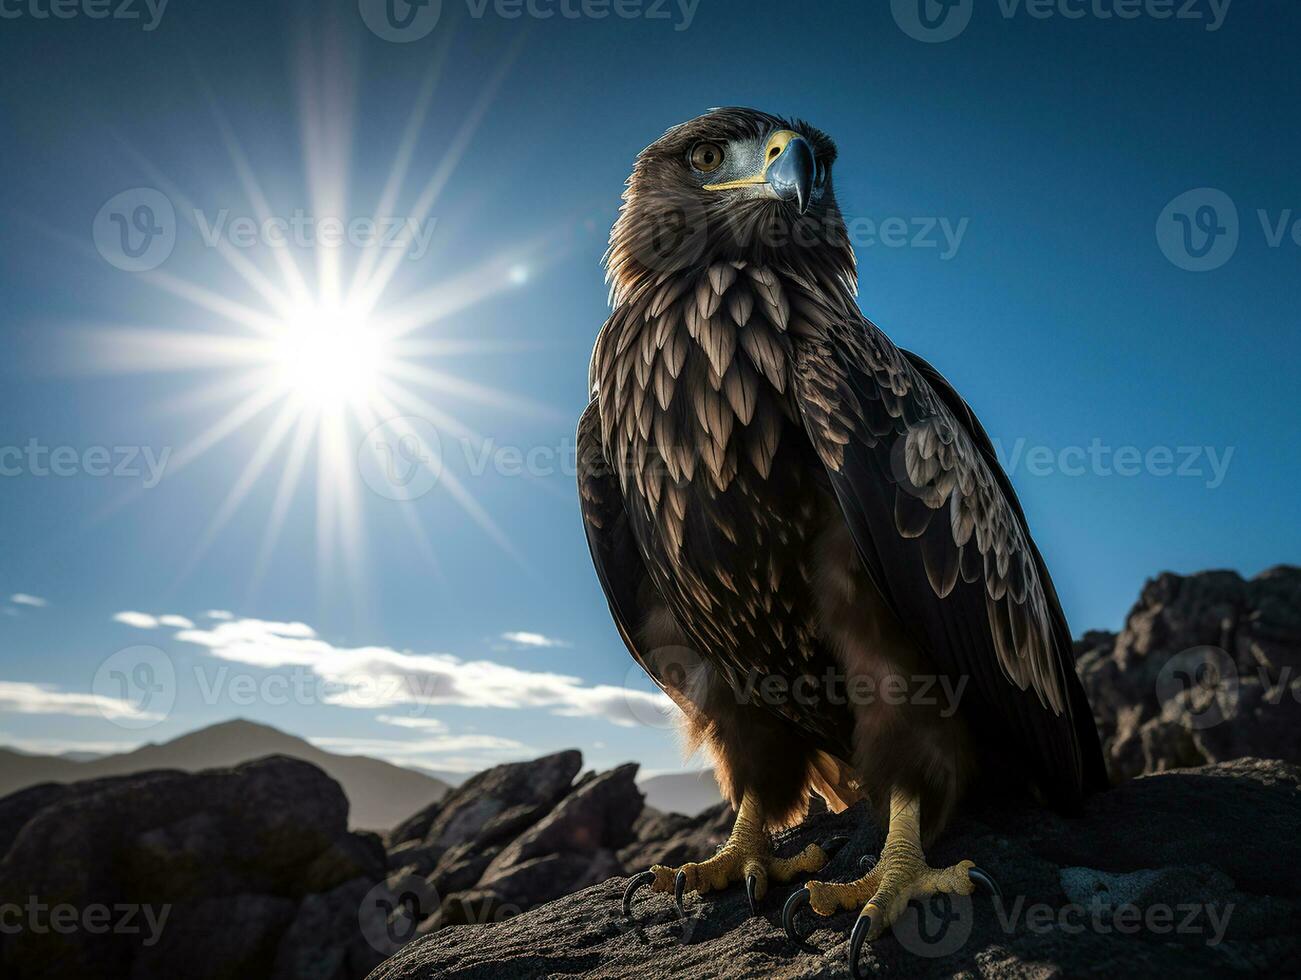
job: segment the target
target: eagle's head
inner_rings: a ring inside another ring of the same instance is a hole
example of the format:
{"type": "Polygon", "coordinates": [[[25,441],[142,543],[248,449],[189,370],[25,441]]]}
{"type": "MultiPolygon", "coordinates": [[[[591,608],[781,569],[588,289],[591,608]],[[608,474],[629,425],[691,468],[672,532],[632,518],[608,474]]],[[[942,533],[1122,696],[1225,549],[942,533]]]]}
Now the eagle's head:
{"type": "Polygon", "coordinates": [[[741,260],[788,267],[797,272],[815,267],[830,270],[854,287],[854,260],[834,194],[832,171],[836,156],[836,145],[823,132],[802,121],[786,120],[752,108],[719,108],[673,128],[640,153],[628,182],[620,215],[612,231],[605,264],[615,304],[669,274],[692,271],[721,260],[741,260]]]}

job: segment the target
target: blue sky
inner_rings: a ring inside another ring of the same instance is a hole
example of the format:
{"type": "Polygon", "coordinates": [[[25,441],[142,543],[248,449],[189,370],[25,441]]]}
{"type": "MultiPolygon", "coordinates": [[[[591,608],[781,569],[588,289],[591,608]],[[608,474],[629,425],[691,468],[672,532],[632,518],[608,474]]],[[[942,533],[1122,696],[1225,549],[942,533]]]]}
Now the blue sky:
{"type": "Polygon", "coordinates": [[[578,745],[596,766],[633,758],[658,771],[681,765],[675,740],[619,643],[587,556],[572,485],[572,430],[585,401],[588,352],[607,310],[599,259],[634,154],[669,126],[714,105],[745,104],[809,119],[838,140],[837,192],[859,249],[861,302],[868,316],[950,376],[997,439],[1076,630],[1118,626],[1147,576],[1229,566],[1250,574],[1301,555],[1295,509],[1301,186],[1297,178],[1301,11],[1288,2],[1192,4],[1200,19],[1161,16],[1168,5],[979,3],[950,12],[953,39],[931,44],[908,35],[908,3],[792,5],[754,0],[628,3],[602,18],[600,5],[446,0],[428,36],[394,44],[368,28],[369,2],[133,5],[142,18],[43,17],[46,0],[5,0],[0,28],[0,215],[0,452],[0,598],[0,650],[0,742],[41,750],[138,745],[238,715],[270,723],[334,748],[459,770],[578,745]],[[374,311],[405,320],[404,388],[436,409],[442,468],[432,486],[386,493],[381,459],[357,462],[369,426],[347,417],[331,443],[309,434],[273,547],[266,543],[297,429],[269,445],[285,400],[273,398],[200,455],[202,437],[241,400],[266,387],[221,339],[295,319],[269,301],[299,268],[312,311],[332,309],[321,280],[398,254],[374,311]],[[135,223],[142,187],[172,208],[165,260],[151,272],[124,271],[111,215],[135,223]],[[412,233],[407,248],[370,247],[362,219],[379,216],[412,233]],[[255,226],[269,215],[292,241],[277,248],[255,226]],[[324,243],[329,218],[351,226],[342,245],[324,243]],[[231,498],[260,446],[265,468],[231,498]],[[383,190],[405,148],[406,168],[387,201],[383,190]],[[438,64],[422,126],[411,121],[438,64]]]}

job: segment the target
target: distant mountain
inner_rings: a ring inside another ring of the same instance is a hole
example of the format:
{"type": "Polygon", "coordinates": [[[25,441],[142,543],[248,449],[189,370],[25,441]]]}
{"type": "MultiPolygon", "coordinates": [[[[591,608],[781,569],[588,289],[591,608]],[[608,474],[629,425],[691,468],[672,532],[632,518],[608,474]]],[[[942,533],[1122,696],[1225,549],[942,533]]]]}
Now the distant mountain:
{"type": "Polygon", "coordinates": [[[463,784],[476,774],[475,772],[455,772],[436,770],[420,766],[410,766],[413,771],[422,773],[447,785],[454,788],[463,784]]]}
{"type": "Polygon", "coordinates": [[[11,749],[0,748],[0,798],[32,785],[45,782],[68,782],[90,777],[81,775],[83,764],[60,757],[35,755],[11,749]]]}
{"type": "Polygon", "coordinates": [[[87,762],[105,757],[105,753],[84,751],[72,751],[68,752],[60,753],[58,757],[64,759],[75,762],[87,762]]]}
{"type": "Polygon", "coordinates": [[[0,748],[0,797],[41,782],[66,782],[159,769],[193,772],[214,768],[226,768],[269,755],[284,755],[312,763],[340,783],[351,804],[351,825],[362,828],[385,831],[445,795],[450,785],[439,778],[363,756],[345,756],[326,752],[299,738],[267,726],[238,720],[212,726],[161,744],[149,744],[131,752],[80,761],[58,756],[35,756],[0,748]]]}
{"type": "Polygon", "coordinates": [[[664,812],[674,812],[692,816],[718,804],[722,799],[712,769],[692,772],[672,773],[650,777],[639,782],[639,787],[646,796],[646,805],[664,812]]]}

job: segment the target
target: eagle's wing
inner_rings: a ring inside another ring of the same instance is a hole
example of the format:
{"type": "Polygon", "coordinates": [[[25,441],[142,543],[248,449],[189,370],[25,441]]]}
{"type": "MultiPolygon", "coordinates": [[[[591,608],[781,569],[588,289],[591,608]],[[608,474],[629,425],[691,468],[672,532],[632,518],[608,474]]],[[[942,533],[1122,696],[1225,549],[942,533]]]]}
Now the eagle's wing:
{"type": "Polygon", "coordinates": [[[689,668],[672,650],[660,651],[649,649],[639,633],[650,611],[650,605],[657,596],[630,526],[618,480],[603,454],[597,401],[593,400],[581,416],[576,438],[578,487],[584,527],[592,559],[614,620],[627,649],[633,658],[661,689],[686,711],[690,706],[684,693],[691,678],[676,676],[689,668]]]}
{"type": "Polygon", "coordinates": [[[1088,792],[1105,785],[1105,773],[1094,723],[1073,665],[1069,632],[1049,575],[1029,533],[1021,507],[981,425],[952,387],[922,359],[899,350],[872,323],[828,317],[801,334],[795,345],[795,394],[806,430],[825,467],[868,573],[890,606],[942,672],[958,681],[968,678],[962,704],[978,742],[1007,739],[1003,758],[1023,760],[1029,775],[1059,806],[1072,807],[1088,792]]]}

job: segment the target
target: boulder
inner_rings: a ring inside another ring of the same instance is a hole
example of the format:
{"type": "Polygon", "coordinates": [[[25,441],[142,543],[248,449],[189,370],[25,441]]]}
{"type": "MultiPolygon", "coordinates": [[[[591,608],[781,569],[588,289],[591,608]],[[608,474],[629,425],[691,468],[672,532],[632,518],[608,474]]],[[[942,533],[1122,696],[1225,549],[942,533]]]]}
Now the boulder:
{"type": "MultiPolygon", "coordinates": [[[[386,855],[377,836],[348,832],[348,803],[339,785],[313,765],[284,757],[270,757],[233,768],[192,774],[164,771],[29,790],[0,804],[11,825],[26,817],[0,864],[0,896],[20,896],[25,909],[21,930],[2,936],[0,975],[17,980],[51,977],[169,977],[234,978],[270,975],[305,899],[353,880],[370,881],[383,876],[386,855]],[[71,928],[60,928],[53,909],[75,920],[71,928]]],[[[355,903],[349,914],[351,924],[329,941],[344,944],[359,933],[355,903]]],[[[360,977],[378,961],[370,960],[337,977],[360,977]]]]}
{"type": "Polygon", "coordinates": [[[1247,581],[1232,571],[1211,571],[1185,577],[1167,572],[1146,583],[1120,634],[1089,632],[1075,644],[1076,666],[1095,714],[1113,779],[1253,755],[1301,762],[1301,614],[1301,568],[1280,565],[1247,581]]]}
{"type": "Polygon", "coordinates": [[[431,820],[423,838],[426,848],[437,857],[459,844],[486,845],[510,836],[528,826],[568,793],[582,765],[581,752],[570,750],[527,762],[501,765],[478,774],[447,795],[431,820]]]}
{"type": "Polygon", "coordinates": [[[636,785],[637,764],[627,764],[582,782],[544,818],[497,854],[479,879],[478,888],[495,894],[501,905],[520,911],[620,873],[622,867],[616,850],[632,841],[634,824],[645,802],[636,785]]]}

